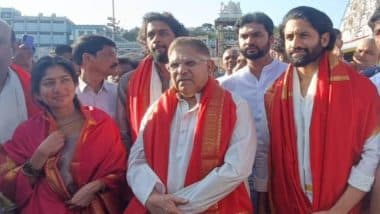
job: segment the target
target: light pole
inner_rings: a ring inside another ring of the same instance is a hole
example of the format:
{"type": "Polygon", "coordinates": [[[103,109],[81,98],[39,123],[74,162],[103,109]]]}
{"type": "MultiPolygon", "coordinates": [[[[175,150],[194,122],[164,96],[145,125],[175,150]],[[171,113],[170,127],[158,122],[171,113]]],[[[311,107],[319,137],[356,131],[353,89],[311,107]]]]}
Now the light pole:
{"type": "Polygon", "coordinates": [[[115,42],[116,25],[115,14],[114,0],[112,0],[112,25],[113,29],[112,38],[115,42]]]}
{"type": "Polygon", "coordinates": [[[112,38],[115,42],[116,32],[116,30],[117,32],[119,28],[118,27],[119,21],[116,21],[115,14],[114,0],[112,0],[112,17],[107,17],[108,22],[107,25],[108,26],[112,27],[112,38]]]}

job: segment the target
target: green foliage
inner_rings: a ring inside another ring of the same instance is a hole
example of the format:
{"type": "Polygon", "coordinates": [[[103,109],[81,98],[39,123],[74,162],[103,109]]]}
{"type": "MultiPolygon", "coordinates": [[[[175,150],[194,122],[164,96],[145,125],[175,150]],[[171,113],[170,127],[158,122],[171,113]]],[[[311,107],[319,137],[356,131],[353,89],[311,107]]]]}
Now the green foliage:
{"type": "Polygon", "coordinates": [[[137,41],[137,36],[140,29],[137,27],[133,28],[129,30],[125,30],[122,34],[122,37],[127,40],[130,41],[137,41]]]}

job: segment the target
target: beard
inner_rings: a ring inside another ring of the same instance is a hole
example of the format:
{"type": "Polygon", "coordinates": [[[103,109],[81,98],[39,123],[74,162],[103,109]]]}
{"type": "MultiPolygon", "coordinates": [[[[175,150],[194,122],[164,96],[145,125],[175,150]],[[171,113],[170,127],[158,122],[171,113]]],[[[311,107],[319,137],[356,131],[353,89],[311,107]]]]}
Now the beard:
{"type": "Polygon", "coordinates": [[[309,64],[317,60],[320,56],[324,50],[320,43],[309,49],[305,48],[298,48],[290,49],[292,50],[286,52],[288,61],[296,67],[304,67],[309,64]],[[293,56],[294,51],[302,51],[306,54],[298,56],[293,56]]]}
{"type": "Polygon", "coordinates": [[[269,40],[268,42],[265,46],[261,48],[255,45],[249,45],[248,47],[244,48],[240,48],[240,51],[244,57],[251,60],[255,60],[261,58],[266,55],[269,51],[270,49],[270,45],[269,40]],[[251,52],[247,49],[252,49],[250,48],[254,48],[258,51],[254,52],[251,52]]]}
{"type": "Polygon", "coordinates": [[[152,52],[153,59],[155,63],[162,64],[166,64],[168,63],[168,59],[167,48],[164,48],[166,49],[162,52],[155,49],[152,52]]]}

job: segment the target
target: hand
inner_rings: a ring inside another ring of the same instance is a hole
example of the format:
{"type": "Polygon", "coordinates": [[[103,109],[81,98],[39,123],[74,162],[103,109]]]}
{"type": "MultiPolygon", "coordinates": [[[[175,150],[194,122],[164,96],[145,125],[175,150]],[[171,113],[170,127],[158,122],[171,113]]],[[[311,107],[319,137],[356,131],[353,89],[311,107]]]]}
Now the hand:
{"type": "Polygon", "coordinates": [[[65,202],[68,204],[70,208],[83,208],[88,206],[95,197],[97,192],[98,192],[105,186],[102,182],[97,180],[89,183],[80,188],[69,201],[65,202]]]}
{"type": "Polygon", "coordinates": [[[58,131],[54,131],[40,144],[32,156],[29,161],[30,163],[34,169],[41,169],[45,163],[47,159],[53,155],[55,155],[64,145],[65,138],[62,132],[58,131]]]}
{"type": "Polygon", "coordinates": [[[54,155],[64,146],[65,138],[64,134],[60,131],[54,131],[38,146],[37,151],[41,152],[40,153],[48,158],[54,155]]]}
{"type": "Polygon", "coordinates": [[[150,213],[161,214],[168,214],[166,213],[175,214],[182,214],[183,212],[177,208],[177,205],[183,205],[189,202],[185,199],[174,196],[170,194],[161,194],[153,190],[146,203],[146,206],[150,213]]]}

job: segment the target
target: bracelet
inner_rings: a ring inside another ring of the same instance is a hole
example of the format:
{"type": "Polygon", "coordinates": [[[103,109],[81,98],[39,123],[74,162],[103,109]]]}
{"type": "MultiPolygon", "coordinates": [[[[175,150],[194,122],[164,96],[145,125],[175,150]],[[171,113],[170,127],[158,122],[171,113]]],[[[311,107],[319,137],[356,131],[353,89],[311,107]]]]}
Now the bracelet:
{"type": "Polygon", "coordinates": [[[29,177],[39,177],[43,175],[43,170],[41,169],[34,169],[30,163],[29,160],[25,162],[22,168],[23,174],[29,177]]]}

